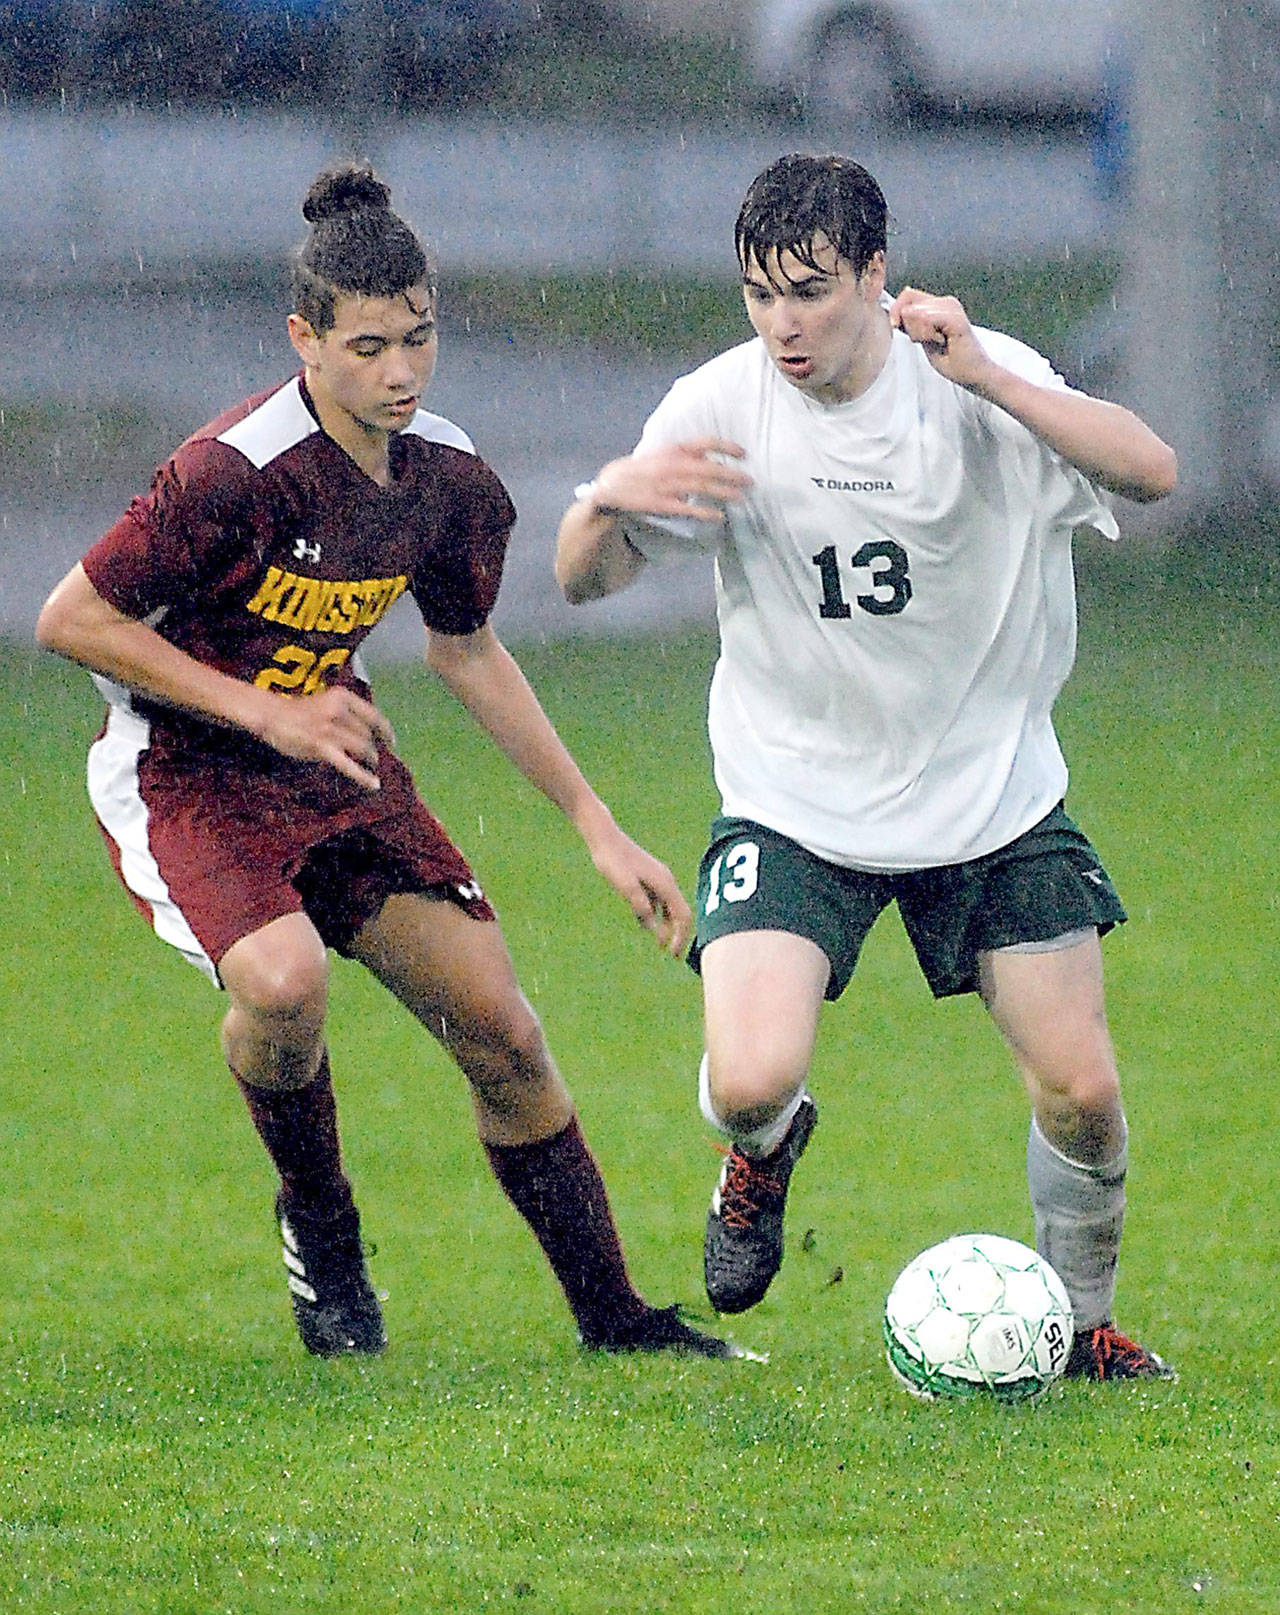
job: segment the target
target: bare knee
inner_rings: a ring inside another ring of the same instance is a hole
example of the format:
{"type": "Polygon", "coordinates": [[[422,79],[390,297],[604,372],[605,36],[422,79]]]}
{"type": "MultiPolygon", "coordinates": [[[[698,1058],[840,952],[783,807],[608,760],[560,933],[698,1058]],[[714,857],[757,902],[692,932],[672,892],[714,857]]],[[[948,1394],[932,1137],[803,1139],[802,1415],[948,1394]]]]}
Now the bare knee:
{"type": "Polygon", "coordinates": [[[321,1051],[327,1003],[328,966],[323,944],[305,934],[270,937],[265,931],[230,950],[223,961],[222,974],[230,999],[222,1033],[224,1052],[233,1069],[247,1081],[266,1087],[294,1087],[304,1085],[314,1075],[321,1051]]]}
{"type": "Polygon", "coordinates": [[[513,1001],[450,1023],[446,1016],[441,1019],[441,1035],[469,1082],[477,1099],[491,1111],[511,1119],[543,1103],[549,1089],[561,1087],[539,1019],[522,995],[513,1001]]]}
{"type": "Polygon", "coordinates": [[[747,1134],[775,1120],[806,1082],[821,1008],[831,973],[827,955],[809,939],[780,931],[734,932],[709,942],[701,958],[707,1057],[707,1093],[717,1119],[734,1133],[747,1134]]]}
{"type": "Polygon", "coordinates": [[[323,1022],[327,1001],[327,971],[323,962],[266,959],[256,962],[251,972],[242,973],[232,994],[234,1003],[257,1020],[285,1025],[318,1020],[323,1022]]]}
{"type": "Polygon", "coordinates": [[[782,1112],[807,1079],[807,1062],[799,1058],[750,1056],[744,1050],[727,1056],[708,1051],[707,1090],[714,1114],[726,1128],[735,1133],[748,1133],[767,1125],[782,1112]]]}
{"type": "Polygon", "coordinates": [[[554,1069],[544,1033],[536,1015],[525,1005],[525,1013],[498,1020],[490,1020],[471,1027],[463,1043],[466,1062],[464,1069],[473,1086],[491,1103],[504,1091],[516,1097],[522,1090],[541,1088],[554,1069]]]}
{"type": "Polygon", "coordinates": [[[1072,1160],[1092,1164],[1114,1159],[1125,1145],[1126,1127],[1119,1082],[1114,1066],[1107,1064],[1041,1074],[1024,1068],[1027,1086],[1038,1122],[1049,1141],[1072,1160]]]}
{"type": "Polygon", "coordinates": [[[1123,1146],[1125,1130],[1119,1079],[1105,1013],[1100,947],[1096,936],[1072,947],[1038,954],[986,953],[980,959],[982,998],[1017,1061],[1041,1127],[1052,1143],[1072,1159],[1089,1162],[1113,1158],[1123,1146]]]}

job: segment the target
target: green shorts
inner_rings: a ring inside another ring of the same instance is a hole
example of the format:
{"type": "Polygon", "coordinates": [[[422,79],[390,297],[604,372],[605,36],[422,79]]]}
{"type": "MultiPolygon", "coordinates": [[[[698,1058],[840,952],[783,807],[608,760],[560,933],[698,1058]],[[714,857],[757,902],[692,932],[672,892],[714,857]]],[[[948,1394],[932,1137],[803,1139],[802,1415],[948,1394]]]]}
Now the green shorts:
{"type": "Polygon", "coordinates": [[[978,953],[1006,947],[1046,942],[1076,930],[1096,929],[1101,935],[1127,918],[1121,901],[1092,846],[1059,804],[1041,821],[1002,849],[968,862],[888,875],[847,869],[817,857],[786,837],[744,818],[717,818],[700,868],[696,903],[697,927],[688,962],[697,971],[702,949],[713,939],[736,931],[779,930],[809,938],[827,955],[831,968],[826,998],[838,999],[849,982],[866,935],[881,912],[895,900],[932,994],[941,997],[977,990],[978,953]]]}

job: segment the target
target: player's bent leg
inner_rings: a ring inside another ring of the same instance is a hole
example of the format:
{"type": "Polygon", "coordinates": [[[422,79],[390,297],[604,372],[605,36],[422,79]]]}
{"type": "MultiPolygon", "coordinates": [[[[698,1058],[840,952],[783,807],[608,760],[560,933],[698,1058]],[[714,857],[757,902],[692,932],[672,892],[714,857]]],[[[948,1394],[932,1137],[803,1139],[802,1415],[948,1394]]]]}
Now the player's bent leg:
{"type": "Polygon", "coordinates": [[[735,932],[708,943],[702,954],[707,1051],[699,1078],[702,1112],[732,1140],[708,1209],[704,1241],[704,1275],[708,1299],[719,1312],[741,1312],[760,1302],[780,1267],[784,1253],[784,1215],[789,1179],[812,1134],[818,1112],[805,1087],[829,971],[827,957],[809,940],[780,931],[735,932]]]}
{"type": "Polygon", "coordinates": [[[451,901],[415,894],[398,894],[388,899],[378,916],[361,930],[351,950],[447,1049],[470,1083],[480,1138],[487,1144],[520,1145],[548,1137],[568,1124],[574,1114],[572,1101],[551,1057],[539,1020],[520,989],[501,929],[496,922],[476,920],[451,901]]]}
{"type": "Polygon", "coordinates": [[[718,937],[703,948],[699,967],[703,984],[708,1096],[715,1118],[737,1140],[776,1120],[802,1090],[807,1079],[822,1004],[829,975],[828,958],[811,940],[782,931],[742,931],[718,937]]]}
{"type": "Polygon", "coordinates": [[[232,1002],[223,1023],[223,1048],[260,1136],[281,1176],[275,1207],[294,1321],[307,1351],[322,1357],[380,1353],[387,1345],[382,1313],[366,1269],[359,1217],[342,1164],[335,1101],[323,1038],[328,972],[326,951],[310,920],[300,914],[281,917],[231,947],[221,961],[220,973],[232,1002]]]}
{"type": "Polygon", "coordinates": [[[1112,1322],[1117,1266],[1124,1217],[1127,1133],[1114,1052],[1106,1022],[1100,945],[1096,934],[1069,947],[1037,952],[999,950],[980,955],[980,984],[983,1000],[1013,1053],[1032,1101],[1032,1115],[1027,1154],[1028,1181],[1035,1219],[1037,1249],[1062,1277],[1075,1313],[1076,1336],[1066,1374],[1097,1379],[1170,1377],[1172,1372],[1162,1359],[1121,1334],[1112,1322]]]}
{"type": "Polygon", "coordinates": [[[222,1028],[222,1048],[229,1065],[243,1080],[261,1088],[292,1088],[306,1085],[314,1076],[320,1059],[327,1002],[328,966],[325,947],[313,925],[304,914],[290,914],[275,920],[232,945],[220,960],[219,973],[231,1001],[222,1028]]]}
{"type": "Polygon", "coordinates": [[[651,1307],[632,1286],[604,1184],[534,1013],[521,992],[498,924],[474,919],[452,903],[415,894],[389,897],[377,918],[362,929],[351,949],[451,1052],[470,1082],[481,1141],[500,1186],[534,1233],[562,1287],[585,1347],[607,1351],[665,1351],[713,1357],[742,1355],[735,1346],[691,1328],[674,1310],[651,1307]]]}
{"type": "Polygon", "coordinates": [[[1124,1148],[1126,1131],[1114,1051],[1106,1021],[1101,948],[1096,932],[1074,946],[1043,952],[996,951],[980,954],[979,973],[982,999],[1014,1055],[1031,1098],[1033,1109],[1045,1137],[1068,1157],[1092,1165],[1114,1159],[1124,1148]]]}

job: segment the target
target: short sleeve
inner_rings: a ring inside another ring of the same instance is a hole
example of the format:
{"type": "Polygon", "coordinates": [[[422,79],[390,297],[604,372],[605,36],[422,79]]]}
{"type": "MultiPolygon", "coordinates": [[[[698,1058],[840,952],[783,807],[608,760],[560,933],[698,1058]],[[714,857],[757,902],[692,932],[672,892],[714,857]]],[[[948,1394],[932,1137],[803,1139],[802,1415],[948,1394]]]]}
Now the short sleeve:
{"type": "MultiPolygon", "coordinates": [[[[651,562],[687,557],[699,553],[715,553],[723,532],[722,525],[693,518],[652,516],[629,511],[622,516],[622,528],[628,542],[651,562]]],[[[710,408],[694,387],[695,377],[683,377],[676,381],[646,422],[634,452],[638,457],[669,444],[705,436],[718,435],[710,408]]]]}
{"type": "Polygon", "coordinates": [[[157,470],[148,495],[135,499],[121,518],[87,552],[82,563],[92,585],[107,602],[129,617],[144,618],[160,608],[196,596],[205,582],[225,566],[228,556],[252,542],[254,523],[251,469],[241,455],[213,441],[199,440],[185,446],[157,470]]]}
{"type": "Polygon", "coordinates": [[[458,636],[476,631],[488,620],[498,597],[510,535],[517,513],[504,485],[492,470],[475,455],[450,446],[436,446],[433,453],[442,461],[440,489],[444,506],[438,542],[425,546],[415,567],[410,587],[428,629],[458,636]]]}
{"type": "Polygon", "coordinates": [[[1065,388],[1066,384],[1061,375],[1055,371],[1050,361],[1029,345],[1004,333],[975,326],[974,333],[984,350],[1000,366],[1039,386],[1065,388]]]}
{"type": "MultiPolygon", "coordinates": [[[[1055,521],[1066,527],[1090,526],[1112,541],[1120,537],[1110,493],[1090,479],[1012,417],[992,404],[981,404],[994,420],[1024,443],[1039,506],[1050,513],[1055,521]]],[[[1068,392],[1074,391],[1046,358],[1028,345],[1002,333],[977,328],[976,333],[984,348],[998,364],[1036,385],[1068,392]]]]}

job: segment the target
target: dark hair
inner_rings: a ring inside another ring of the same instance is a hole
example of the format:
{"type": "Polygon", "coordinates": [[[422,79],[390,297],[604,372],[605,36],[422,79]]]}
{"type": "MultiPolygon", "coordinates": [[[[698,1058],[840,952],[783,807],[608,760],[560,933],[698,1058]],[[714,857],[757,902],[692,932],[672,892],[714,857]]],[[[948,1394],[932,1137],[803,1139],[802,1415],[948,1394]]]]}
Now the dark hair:
{"type": "Polygon", "coordinates": [[[794,153],[776,160],[753,181],[745,196],[735,227],[735,246],[744,273],[753,261],[763,267],[768,254],[789,251],[803,264],[816,269],[814,241],[819,234],[825,236],[839,254],[861,275],[875,254],[886,249],[888,222],[887,205],[878,183],[860,164],[840,155],[815,156],[794,153]]]}
{"type": "Polygon", "coordinates": [[[390,190],[367,165],[350,164],[324,171],[312,183],[301,209],[310,226],[308,236],[293,258],[291,281],[293,307],[319,334],[331,329],[334,322],[336,292],[388,297],[425,283],[435,292],[435,265],[412,229],[390,207],[390,190]]]}

